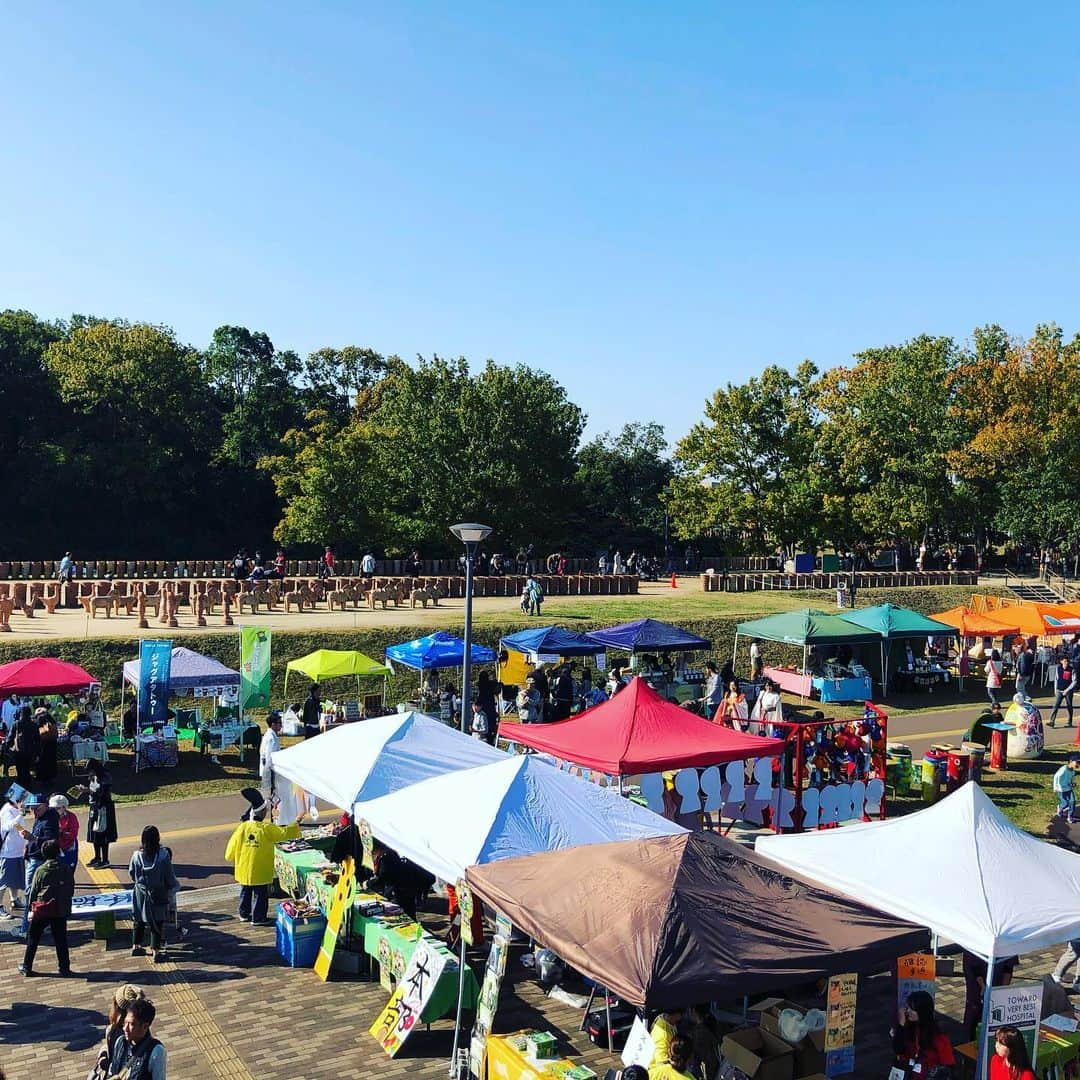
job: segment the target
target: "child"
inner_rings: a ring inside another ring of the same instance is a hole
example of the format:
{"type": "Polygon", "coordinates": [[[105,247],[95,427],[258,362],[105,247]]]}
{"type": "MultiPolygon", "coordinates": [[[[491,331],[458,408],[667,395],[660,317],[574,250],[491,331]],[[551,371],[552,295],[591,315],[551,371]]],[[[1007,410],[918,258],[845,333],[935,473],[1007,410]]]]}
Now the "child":
{"type": "Polygon", "coordinates": [[[1080,753],[1070,753],[1066,762],[1053,776],[1053,789],[1058,798],[1058,817],[1066,818],[1069,824],[1075,823],[1076,796],[1074,790],[1074,785],[1076,774],[1080,769],[1080,753]]]}
{"type": "Polygon", "coordinates": [[[472,736],[479,740],[486,740],[488,733],[488,718],[481,704],[478,700],[472,700],[471,730],[472,736]]]}

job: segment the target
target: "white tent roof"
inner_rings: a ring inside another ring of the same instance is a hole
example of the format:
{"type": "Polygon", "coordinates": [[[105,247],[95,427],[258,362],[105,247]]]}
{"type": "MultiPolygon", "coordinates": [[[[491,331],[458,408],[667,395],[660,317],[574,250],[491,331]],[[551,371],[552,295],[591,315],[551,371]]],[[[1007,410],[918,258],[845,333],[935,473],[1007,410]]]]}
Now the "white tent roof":
{"type": "Polygon", "coordinates": [[[934,806],[905,817],[797,835],[758,837],[755,847],[761,854],[820,884],[892,914],[926,926],[983,958],[1021,954],[1080,937],[1080,856],[1035,838],[1011,823],[977,784],[969,782],[934,806]]]}
{"type": "Polygon", "coordinates": [[[356,813],[369,822],[375,835],[398,852],[449,882],[463,877],[466,866],[586,844],[681,833],[686,830],[619,795],[614,789],[606,789],[561,771],[529,754],[428,780],[411,788],[364,804],[356,813]]]}
{"type": "Polygon", "coordinates": [[[273,771],[305,790],[343,809],[351,808],[354,803],[383,796],[407,786],[446,773],[503,760],[507,755],[483,742],[455,730],[425,714],[414,712],[375,718],[344,725],[273,754],[273,771]]]}

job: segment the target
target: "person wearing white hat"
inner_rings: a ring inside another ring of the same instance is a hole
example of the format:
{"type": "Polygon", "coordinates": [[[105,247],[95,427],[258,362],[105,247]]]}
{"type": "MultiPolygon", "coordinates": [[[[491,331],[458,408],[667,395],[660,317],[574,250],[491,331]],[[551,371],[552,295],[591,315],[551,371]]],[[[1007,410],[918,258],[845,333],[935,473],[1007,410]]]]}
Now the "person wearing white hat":
{"type": "Polygon", "coordinates": [[[270,887],[274,877],[274,845],[280,841],[298,839],[301,834],[298,820],[284,828],[267,820],[269,801],[257,788],[243,788],[241,793],[251,805],[230,838],[225,849],[225,860],[234,864],[234,875],[240,887],[238,918],[256,925],[266,922],[270,887]]]}
{"type": "Polygon", "coordinates": [[[49,807],[57,811],[59,822],[59,832],[58,839],[60,847],[60,860],[74,870],[78,861],[78,846],[79,822],[77,817],[69,808],[69,801],[63,794],[55,794],[49,798],[49,807]]]}

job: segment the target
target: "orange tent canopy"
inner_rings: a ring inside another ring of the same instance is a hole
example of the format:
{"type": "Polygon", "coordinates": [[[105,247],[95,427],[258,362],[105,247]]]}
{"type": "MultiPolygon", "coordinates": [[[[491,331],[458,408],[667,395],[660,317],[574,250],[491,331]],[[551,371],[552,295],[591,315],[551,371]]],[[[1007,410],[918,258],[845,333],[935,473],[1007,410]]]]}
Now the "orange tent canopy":
{"type": "Polygon", "coordinates": [[[934,614],[930,617],[955,628],[963,635],[969,637],[990,637],[994,638],[1020,633],[1020,626],[1014,621],[1010,621],[1004,609],[1000,613],[1000,618],[972,611],[963,606],[959,606],[940,613],[934,614]]]}

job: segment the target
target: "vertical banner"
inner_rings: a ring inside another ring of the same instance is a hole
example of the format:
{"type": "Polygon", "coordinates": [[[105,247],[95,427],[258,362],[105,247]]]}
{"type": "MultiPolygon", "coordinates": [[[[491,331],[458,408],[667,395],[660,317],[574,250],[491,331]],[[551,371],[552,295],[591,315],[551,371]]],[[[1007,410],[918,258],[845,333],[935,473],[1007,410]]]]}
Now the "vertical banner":
{"type": "Polygon", "coordinates": [[[325,982],[328,977],[340,930],[345,919],[350,918],[356,887],[353,858],[347,856],[343,859],[342,872],[331,899],[327,914],[327,926],[314,967],[316,974],[325,982]]]}
{"type": "Polygon", "coordinates": [[[167,718],[168,688],[170,673],[172,644],[171,640],[151,640],[140,641],[140,657],[138,699],[138,723],[140,728],[154,724],[165,724],[167,718]]]}
{"type": "Polygon", "coordinates": [[[854,1046],[857,985],[858,974],[850,973],[830,977],[828,982],[825,1038],[826,1076],[830,1077],[843,1075],[854,1072],[855,1050],[854,1046]]]}
{"type": "Polygon", "coordinates": [[[513,929],[512,924],[507,917],[497,913],[495,932],[487,960],[470,1046],[470,1072],[475,1076],[480,1077],[486,1042],[491,1030],[498,1003],[502,980],[505,972],[513,929]]]}
{"type": "Polygon", "coordinates": [[[421,939],[416,944],[415,950],[390,1000],[369,1031],[380,1044],[389,1057],[394,1057],[420,1019],[422,1012],[442,974],[448,958],[434,949],[426,940],[421,939]]]}
{"type": "Polygon", "coordinates": [[[270,704],[270,679],[271,633],[269,629],[250,627],[242,627],[240,634],[240,671],[241,679],[240,708],[241,712],[249,707],[258,708],[268,708],[270,704]]]}
{"type": "Polygon", "coordinates": [[[1035,1063],[1041,1016],[1043,983],[1025,983],[991,988],[988,1028],[982,1053],[993,1056],[997,1029],[1008,1026],[1017,1028],[1028,1049],[1030,1060],[1035,1063]]]}
{"type": "Polygon", "coordinates": [[[913,953],[897,958],[897,1009],[903,1008],[909,995],[917,991],[925,991],[935,998],[936,992],[936,958],[930,953],[913,953]]]}

